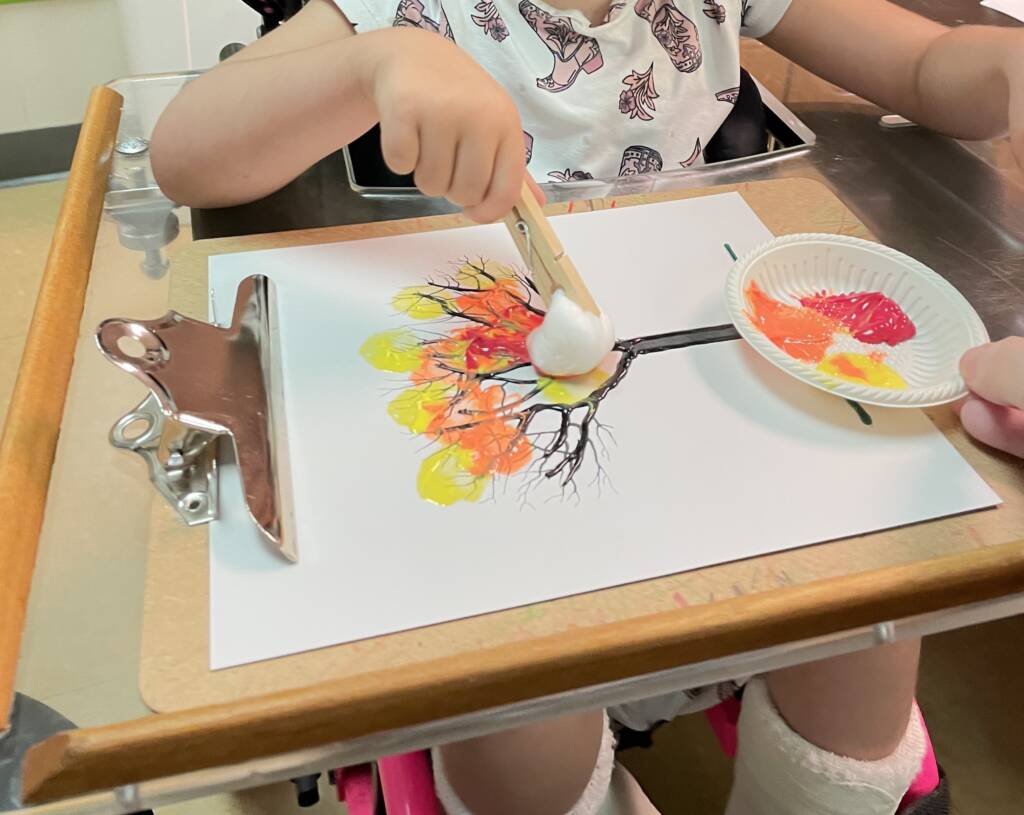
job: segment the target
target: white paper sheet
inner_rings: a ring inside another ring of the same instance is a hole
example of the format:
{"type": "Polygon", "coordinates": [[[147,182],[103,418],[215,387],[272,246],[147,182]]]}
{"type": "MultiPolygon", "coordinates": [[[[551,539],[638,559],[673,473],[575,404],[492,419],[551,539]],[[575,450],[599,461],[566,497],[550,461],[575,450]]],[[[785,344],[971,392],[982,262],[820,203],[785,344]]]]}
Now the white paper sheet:
{"type": "MultiPolygon", "coordinates": [[[[222,668],[993,505],[1000,500],[919,412],[870,408],[875,424],[866,428],[847,403],[786,377],[737,341],[654,353],[637,359],[624,381],[600,406],[600,419],[614,437],[602,464],[611,482],[597,489],[592,461],[578,479],[579,500],[543,500],[553,494],[547,481],[524,505],[516,476],[496,481],[486,500],[440,508],[419,498],[415,480],[428,443],[393,423],[385,409],[402,376],[374,370],[357,352],[367,336],[410,322],[390,307],[392,296],[466,255],[513,263],[516,252],[502,225],[463,230],[213,257],[210,262],[215,317],[227,322],[238,281],[251,274],[267,274],[278,288],[300,563],[290,566],[264,547],[246,517],[234,466],[221,469],[221,518],[210,528],[211,668],[222,668]]],[[[738,195],[729,195],[573,216],[555,221],[563,242],[597,297],[612,314],[621,339],[727,322],[720,289],[731,263],[723,243],[743,253],[771,236],[738,195]]]]}
{"type": "Polygon", "coordinates": [[[981,0],[980,5],[987,7],[1000,12],[1018,20],[1024,22],[1024,0],[981,0]]]}

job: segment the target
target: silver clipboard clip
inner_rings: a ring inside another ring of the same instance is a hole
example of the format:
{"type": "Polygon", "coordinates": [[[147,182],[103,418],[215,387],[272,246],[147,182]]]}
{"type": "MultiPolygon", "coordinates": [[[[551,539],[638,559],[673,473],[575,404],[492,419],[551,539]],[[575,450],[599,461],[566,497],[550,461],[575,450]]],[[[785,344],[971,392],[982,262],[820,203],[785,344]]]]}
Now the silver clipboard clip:
{"type": "Polygon", "coordinates": [[[114,447],[135,451],[146,461],[153,484],[184,521],[192,525],[213,521],[217,512],[217,441],[228,439],[233,443],[247,511],[269,545],[290,561],[298,561],[280,363],[280,335],[273,284],[264,275],[245,278],[239,285],[231,324],[227,329],[171,312],[156,320],[107,319],[99,326],[95,336],[103,356],[144,383],[151,391],[144,401],[116,422],[109,435],[114,447]],[[139,434],[130,434],[131,425],[145,422],[145,429],[139,434]]]}

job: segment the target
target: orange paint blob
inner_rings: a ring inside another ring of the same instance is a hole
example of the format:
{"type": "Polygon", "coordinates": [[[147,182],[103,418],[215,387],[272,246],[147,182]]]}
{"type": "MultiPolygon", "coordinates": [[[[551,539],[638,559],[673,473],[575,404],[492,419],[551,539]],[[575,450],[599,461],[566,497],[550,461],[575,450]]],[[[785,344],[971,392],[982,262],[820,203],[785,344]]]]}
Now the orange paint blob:
{"type": "Polygon", "coordinates": [[[867,375],[865,371],[851,360],[847,354],[840,354],[831,358],[830,362],[835,368],[838,374],[845,378],[858,380],[867,381],[867,375]]]}
{"type": "Polygon", "coordinates": [[[767,295],[753,280],[744,291],[748,306],[747,316],[755,326],[775,345],[791,357],[798,360],[816,364],[821,362],[833,340],[833,334],[841,328],[840,323],[811,309],[785,304],[767,295]]]}

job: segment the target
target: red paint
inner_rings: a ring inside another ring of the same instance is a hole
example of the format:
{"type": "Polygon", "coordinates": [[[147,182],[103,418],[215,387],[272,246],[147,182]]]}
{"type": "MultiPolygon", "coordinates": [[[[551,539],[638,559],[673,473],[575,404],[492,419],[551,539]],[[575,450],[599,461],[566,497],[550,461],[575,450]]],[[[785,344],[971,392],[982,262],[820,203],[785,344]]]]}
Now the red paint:
{"type": "Polygon", "coordinates": [[[465,354],[465,366],[467,371],[474,372],[494,367],[497,360],[508,360],[515,364],[529,359],[526,343],[526,335],[519,333],[492,330],[479,330],[466,349],[465,354]]]}
{"type": "Polygon", "coordinates": [[[687,601],[679,591],[674,591],[672,597],[677,606],[681,608],[685,608],[689,605],[687,601]]]}
{"type": "MultiPolygon", "coordinates": [[[[465,313],[483,319],[487,323],[474,323],[452,332],[451,339],[456,343],[466,343],[464,354],[465,370],[471,372],[499,370],[513,364],[530,362],[525,340],[530,332],[541,324],[543,316],[525,307],[505,288],[496,286],[491,289],[457,298],[456,303],[465,313]]],[[[440,344],[434,347],[435,352],[443,354],[447,349],[440,344]]],[[[457,360],[452,360],[457,368],[457,360]]]]}
{"type": "Polygon", "coordinates": [[[866,292],[832,295],[823,292],[800,299],[802,305],[837,321],[847,328],[854,338],[869,344],[886,344],[893,346],[911,339],[916,335],[916,328],[908,316],[893,300],[878,292],[866,292]]]}
{"type": "Polygon", "coordinates": [[[568,205],[568,213],[572,213],[574,209],[574,202],[570,201],[568,205]]]}

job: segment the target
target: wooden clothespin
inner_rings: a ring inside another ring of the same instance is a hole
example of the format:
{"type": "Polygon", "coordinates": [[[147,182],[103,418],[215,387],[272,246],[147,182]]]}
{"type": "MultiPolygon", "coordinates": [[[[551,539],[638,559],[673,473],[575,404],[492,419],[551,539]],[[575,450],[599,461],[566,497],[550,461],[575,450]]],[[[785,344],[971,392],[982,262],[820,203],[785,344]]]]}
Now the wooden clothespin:
{"type": "Polygon", "coordinates": [[[529,185],[524,180],[518,201],[504,221],[507,226],[545,305],[549,304],[556,290],[562,289],[567,297],[583,309],[595,315],[601,315],[601,310],[587,288],[571,260],[569,259],[529,185]]]}

